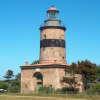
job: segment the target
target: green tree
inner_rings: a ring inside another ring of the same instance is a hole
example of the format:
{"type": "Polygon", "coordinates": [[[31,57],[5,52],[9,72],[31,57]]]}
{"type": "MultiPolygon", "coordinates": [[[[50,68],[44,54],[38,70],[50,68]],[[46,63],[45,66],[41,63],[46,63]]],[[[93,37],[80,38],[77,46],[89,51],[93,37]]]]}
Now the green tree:
{"type": "Polygon", "coordinates": [[[20,81],[21,79],[21,73],[17,73],[19,74],[15,75],[15,80],[20,81]]]}
{"type": "Polygon", "coordinates": [[[39,60],[36,60],[32,62],[31,65],[35,64],[39,64],[39,60]]]}
{"type": "Polygon", "coordinates": [[[0,82],[0,89],[7,89],[8,88],[8,84],[1,81],[0,82]]]}
{"type": "Polygon", "coordinates": [[[61,82],[64,82],[70,85],[72,87],[70,88],[75,88],[75,86],[77,83],[75,80],[75,78],[65,77],[63,77],[63,81],[61,82]]]}
{"type": "Polygon", "coordinates": [[[73,88],[77,85],[78,85],[76,81],[75,82],[74,74],[81,74],[83,78],[84,85],[84,89],[86,89],[90,86],[88,86],[90,82],[91,83],[94,82],[97,78],[97,65],[87,60],[83,61],[82,59],[81,63],[79,60],[76,65],[76,63],[72,63],[72,65],[64,71],[71,73],[72,77],[65,77],[63,78],[63,82],[67,83],[73,88]]]}
{"type": "Polygon", "coordinates": [[[87,94],[91,95],[95,95],[96,94],[100,95],[100,83],[95,83],[97,84],[93,84],[92,86],[93,87],[87,90],[87,94]]]}
{"type": "Polygon", "coordinates": [[[9,82],[8,92],[16,93],[20,92],[20,81],[12,80],[9,82]]]}
{"type": "Polygon", "coordinates": [[[63,82],[64,82],[68,84],[69,84],[70,87],[74,89],[75,89],[76,85],[78,84],[75,79],[74,75],[78,73],[79,70],[76,63],[72,63],[72,66],[71,64],[70,68],[65,69],[65,73],[66,72],[70,73],[71,77],[65,77],[67,76],[63,77],[62,83],[63,82]]]}
{"type": "Polygon", "coordinates": [[[98,66],[97,67],[97,76],[100,77],[100,65],[98,66]]]}
{"type": "Polygon", "coordinates": [[[6,73],[5,77],[4,75],[3,77],[7,79],[7,81],[11,81],[10,80],[14,75],[13,76],[13,71],[12,70],[8,70],[6,73]]]}
{"type": "Polygon", "coordinates": [[[90,83],[94,82],[97,78],[97,65],[87,60],[83,61],[80,61],[82,62],[78,61],[77,64],[79,70],[78,71],[79,74],[82,74],[83,77],[84,87],[86,90],[88,87],[88,83],[90,83]]]}

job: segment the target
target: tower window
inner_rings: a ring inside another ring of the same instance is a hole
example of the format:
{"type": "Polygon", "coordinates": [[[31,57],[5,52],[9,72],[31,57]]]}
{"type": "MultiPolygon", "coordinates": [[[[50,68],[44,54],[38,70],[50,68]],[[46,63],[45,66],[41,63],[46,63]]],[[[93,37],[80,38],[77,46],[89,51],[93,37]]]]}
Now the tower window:
{"type": "Polygon", "coordinates": [[[63,55],[62,60],[64,60],[64,56],[63,55]]]}
{"type": "Polygon", "coordinates": [[[44,34],[44,39],[46,39],[46,34],[44,34]]]}
{"type": "Polygon", "coordinates": [[[24,88],[27,88],[27,86],[28,85],[24,84],[24,88]]]}
{"type": "Polygon", "coordinates": [[[65,76],[68,77],[69,73],[67,72],[65,72],[65,76]]]}

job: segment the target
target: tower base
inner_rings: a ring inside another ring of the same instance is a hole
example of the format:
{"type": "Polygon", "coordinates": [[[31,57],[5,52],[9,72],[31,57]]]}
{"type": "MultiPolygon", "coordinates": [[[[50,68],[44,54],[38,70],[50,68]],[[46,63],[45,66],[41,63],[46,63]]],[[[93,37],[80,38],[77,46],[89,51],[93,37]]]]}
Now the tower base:
{"type": "MultiPolygon", "coordinates": [[[[37,92],[40,87],[45,86],[49,86],[55,89],[55,90],[59,88],[61,88],[65,86],[67,86],[69,85],[62,82],[63,77],[65,77],[65,69],[70,67],[66,64],[47,64],[49,65],[43,64],[37,64],[35,65],[31,65],[21,66],[21,93],[30,93],[35,92],[33,93],[37,92]]],[[[83,84],[82,77],[81,75],[77,75],[77,80],[79,84],[80,82],[80,86],[78,86],[79,90],[79,92],[82,92],[83,90],[83,84]]],[[[70,75],[69,76],[70,78],[70,75]]]]}

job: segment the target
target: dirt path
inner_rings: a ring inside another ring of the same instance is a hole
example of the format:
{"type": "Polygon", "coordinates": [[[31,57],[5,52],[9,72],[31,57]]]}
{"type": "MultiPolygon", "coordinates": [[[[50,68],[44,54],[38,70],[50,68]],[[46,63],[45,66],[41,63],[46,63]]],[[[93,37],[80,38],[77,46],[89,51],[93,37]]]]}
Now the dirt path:
{"type": "Polygon", "coordinates": [[[63,98],[51,97],[45,97],[33,96],[18,96],[6,95],[0,95],[0,96],[4,97],[8,97],[19,98],[34,98],[47,99],[52,100],[50,99],[55,100],[87,100],[85,99],[75,99],[67,98],[63,98]]]}

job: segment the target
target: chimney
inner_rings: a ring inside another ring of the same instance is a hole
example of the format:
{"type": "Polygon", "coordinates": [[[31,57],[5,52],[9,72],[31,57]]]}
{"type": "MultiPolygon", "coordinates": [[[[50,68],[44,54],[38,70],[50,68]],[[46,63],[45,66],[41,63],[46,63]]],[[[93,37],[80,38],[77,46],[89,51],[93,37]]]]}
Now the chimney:
{"type": "Polygon", "coordinates": [[[25,62],[25,66],[28,66],[28,62],[25,62]]]}

